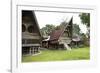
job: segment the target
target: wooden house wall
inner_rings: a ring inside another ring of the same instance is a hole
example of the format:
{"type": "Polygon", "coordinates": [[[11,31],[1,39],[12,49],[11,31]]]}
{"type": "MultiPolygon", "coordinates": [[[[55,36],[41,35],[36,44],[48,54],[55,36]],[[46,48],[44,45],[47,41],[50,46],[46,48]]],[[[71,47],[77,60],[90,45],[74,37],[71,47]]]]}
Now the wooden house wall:
{"type": "Polygon", "coordinates": [[[39,31],[38,25],[36,20],[35,15],[33,11],[24,11],[23,9],[22,14],[22,52],[23,56],[25,53],[25,55],[27,54],[31,55],[34,54],[39,53],[39,51],[41,44],[40,46],[41,42],[41,35],[39,31]]]}
{"type": "Polygon", "coordinates": [[[32,44],[36,43],[34,44],[40,43],[41,39],[41,37],[38,30],[39,30],[37,26],[36,22],[33,15],[32,11],[22,11],[22,43],[25,44],[32,44]]]}

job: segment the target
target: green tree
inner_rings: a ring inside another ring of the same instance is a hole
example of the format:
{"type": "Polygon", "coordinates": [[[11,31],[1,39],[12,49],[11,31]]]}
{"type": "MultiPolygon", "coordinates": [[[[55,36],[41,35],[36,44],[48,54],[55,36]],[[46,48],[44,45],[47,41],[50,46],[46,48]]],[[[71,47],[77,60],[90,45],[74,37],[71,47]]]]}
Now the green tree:
{"type": "Polygon", "coordinates": [[[88,30],[86,34],[88,37],[89,39],[90,37],[90,13],[80,13],[79,17],[80,17],[82,23],[86,25],[87,26],[87,30],[88,30]]]}
{"type": "Polygon", "coordinates": [[[56,30],[64,28],[66,26],[67,22],[65,20],[61,22],[60,25],[56,26],[55,29],[56,30]]]}
{"type": "Polygon", "coordinates": [[[73,24],[73,31],[72,29],[73,33],[73,36],[75,34],[80,35],[80,29],[79,25],[75,24],[73,24]]]}
{"type": "Polygon", "coordinates": [[[46,35],[47,36],[51,34],[49,33],[53,32],[51,31],[55,29],[55,26],[52,24],[46,24],[45,27],[44,26],[41,30],[42,35],[46,35]]]}
{"type": "Polygon", "coordinates": [[[82,23],[86,25],[87,27],[87,34],[86,32],[87,40],[86,41],[89,46],[90,34],[90,13],[80,13],[79,17],[80,17],[82,23]]]}
{"type": "Polygon", "coordinates": [[[90,13],[80,13],[79,17],[80,17],[82,23],[86,25],[88,27],[90,27],[90,13]]]}

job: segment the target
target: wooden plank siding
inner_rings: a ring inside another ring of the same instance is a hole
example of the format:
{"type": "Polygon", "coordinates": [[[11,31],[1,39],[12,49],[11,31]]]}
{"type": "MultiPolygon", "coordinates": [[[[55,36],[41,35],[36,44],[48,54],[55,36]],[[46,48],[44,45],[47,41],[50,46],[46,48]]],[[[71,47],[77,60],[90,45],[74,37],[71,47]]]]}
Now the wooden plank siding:
{"type": "Polygon", "coordinates": [[[24,55],[28,55],[26,54],[32,55],[38,53],[39,53],[39,51],[41,43],[42,38],[41,35],[37,20],[35,15],[34,11],[22,10],[22,54],[24,55]]]}

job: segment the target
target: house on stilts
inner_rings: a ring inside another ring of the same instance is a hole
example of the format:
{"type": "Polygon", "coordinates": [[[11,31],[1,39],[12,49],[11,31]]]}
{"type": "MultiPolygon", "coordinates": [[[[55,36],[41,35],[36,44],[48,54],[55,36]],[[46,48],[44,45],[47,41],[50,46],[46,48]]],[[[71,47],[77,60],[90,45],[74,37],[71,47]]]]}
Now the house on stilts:
{"type": "Polygon", "coordinates": [[[72,36],[72,28],[73,22],[73,18],[71,18],[69,22],[65,24],[64,25],[64,26],[59,29],[55,30],[52,31],[50,35],[50,39],[48,40],[43,40],[42,43],[43,47],[45,44],[45,48],[52,49],[64,49],[71,50],[71,46],[72,36]]]}
{"type": "Polygon", "coordinates": [[[42,41],[41,35],[38,24],[35,14],[35,12],[33,11],[22,10],[22,55],[33,55],[39,53],[40,51],[39,52],[41,44],[41,39],[42,41]]]}

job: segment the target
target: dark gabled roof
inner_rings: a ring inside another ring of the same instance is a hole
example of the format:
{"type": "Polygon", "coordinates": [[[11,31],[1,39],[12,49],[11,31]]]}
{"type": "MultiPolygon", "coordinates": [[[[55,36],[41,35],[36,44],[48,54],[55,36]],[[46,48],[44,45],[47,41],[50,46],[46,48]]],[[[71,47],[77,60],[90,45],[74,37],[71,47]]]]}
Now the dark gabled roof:
{"type": "Polygon", "coordinates": [[[33,13],[34,18],[37,25],[40,36],[42,37],[42,34],[41,34],[38,22],[34,11],[32,11],[33,13]]]}
{"type": "Polygon", "coordinates": [[[33,11],[31,10],[22,10],[22,17],[26,16],[30,16],[32,18],[33,24],[36,24],[37,31],[38,31],[40,36],[42,37],[39,26],[36,16],[34,10],[33,11]]]}
{"type": "Polygon", "coordinates": [[[57,30],[52,31],[52,33],[50,35],[50,41],[56,40],[60,39],[59,38],[63,33],[67,26],[71,23],[72,23],[72,17],[68,24],[65,25],[65,27],[57,30]]]}
{"type": "Polygon", "coordinates": [[[58,29],[60,30],[54,30],[50,35],[50,41],[53,40],[58,40],[62,33],[63,33],[63,29],[58,29]]]}

